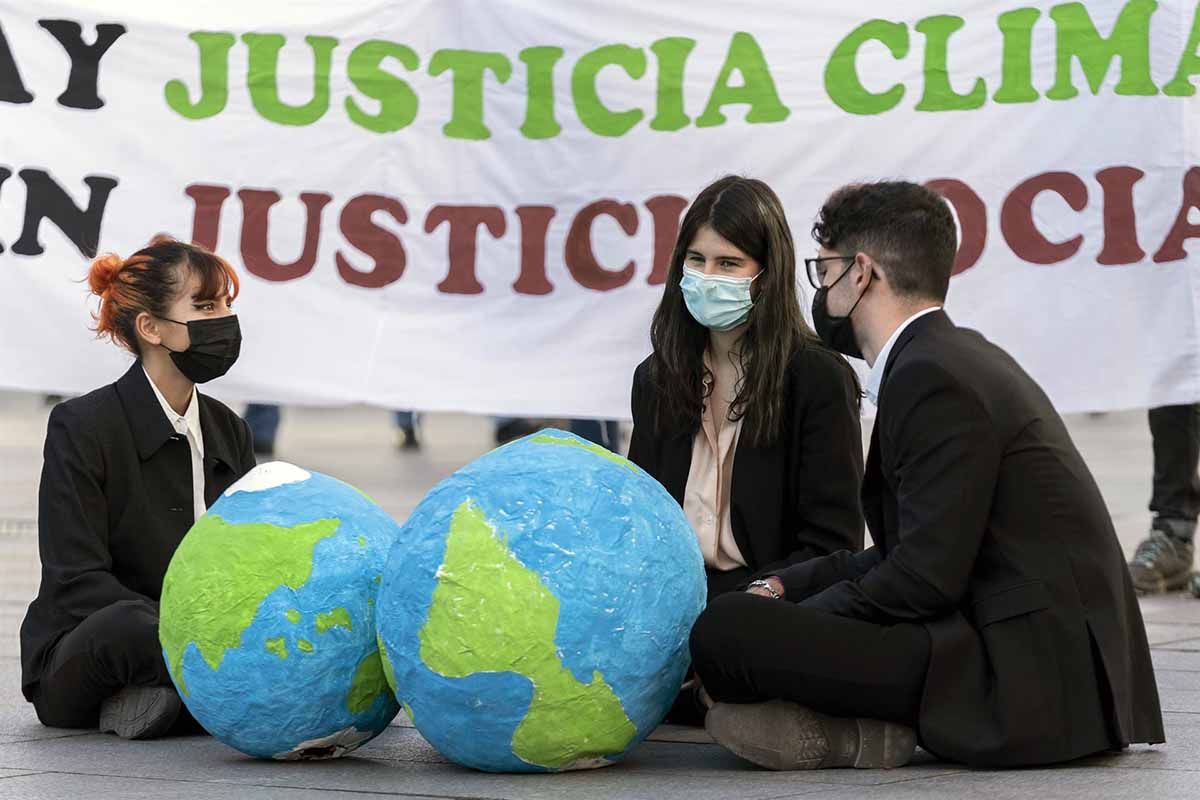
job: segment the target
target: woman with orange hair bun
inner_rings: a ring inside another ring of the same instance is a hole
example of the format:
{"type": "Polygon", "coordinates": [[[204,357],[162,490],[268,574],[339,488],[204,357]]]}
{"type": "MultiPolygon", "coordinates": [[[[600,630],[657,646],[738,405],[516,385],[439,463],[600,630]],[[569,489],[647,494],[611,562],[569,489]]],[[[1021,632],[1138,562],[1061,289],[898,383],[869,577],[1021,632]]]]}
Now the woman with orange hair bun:
{"type": "Polygon", "coordinates": [[[158,607],[163,578],[174,551],[193,523],[230,485],[255,466],[251,436],[246,424],[226,406],[196,391],[196,385],[224,375],[238,358],[242,334],[229,306],[238,293],[238,277],[227,262],[201,248],[166,238],[158,238],[126,260],[111,254],[95,259],[88,275],[91,291],[100,298],[95,331],[131,352],[137,361],[114,383],[58,405],[50,414],[39,493],[39,539],[42,567],[41,585],[21,627],[22,690],[45,726],[96,729],[129,738],[149,738],[163,734],[187,717],[166,670],[158,639],[158,607]]]}

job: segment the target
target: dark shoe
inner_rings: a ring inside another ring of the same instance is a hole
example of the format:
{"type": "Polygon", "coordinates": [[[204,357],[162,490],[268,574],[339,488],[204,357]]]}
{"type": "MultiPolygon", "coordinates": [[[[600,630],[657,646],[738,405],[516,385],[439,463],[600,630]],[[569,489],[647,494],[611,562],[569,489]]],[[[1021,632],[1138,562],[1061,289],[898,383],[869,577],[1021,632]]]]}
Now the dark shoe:
{"type": "Polygon", "coordinates": [[[101,733],[112,732],[125,739],[149,739],[165,735],[179,716],[182,707],[182,703],[175,689],[170,687],[127,687],[101,704],[99,727],[101,733]]]}
{"type": "Polygon", "coordinates": [[[906,765],[915,751],[916,739],[914,730],[901,724],[861,718],[839,718],[820,714],[790,701],[775,700],[767,702],[750,704],[716,703],[706,716],[706,728],[715,741],[740,757],[765,768],[776,770],[818,769],[841,767],[870,768],[894,768],[906,765]]]}
{"type": "Polygon", "coordinates": [[[1148,538],[1139,544],[1129,567],[1134,586],[1139,592],[1151,594],[1183,589],[1192,571],[1194,548],[1192,543],[1172,534],[1171,520],[1156,520],[1148,538]]]}
{"type": "Polygon", "coordinates": [[[420,449],[420,443],[417,437],[415,429],[410,427],[402,427],[398,429],[397,448],[401,450],[413,450],[415,451],[420,449]]]}
{"type": "Polygon", "coordinates": [[[1188,583],[1188,587],[1189,591],[1193,597],[1200,598],[1200,573],[1195,573],[1190,576],[1188,583]]]}

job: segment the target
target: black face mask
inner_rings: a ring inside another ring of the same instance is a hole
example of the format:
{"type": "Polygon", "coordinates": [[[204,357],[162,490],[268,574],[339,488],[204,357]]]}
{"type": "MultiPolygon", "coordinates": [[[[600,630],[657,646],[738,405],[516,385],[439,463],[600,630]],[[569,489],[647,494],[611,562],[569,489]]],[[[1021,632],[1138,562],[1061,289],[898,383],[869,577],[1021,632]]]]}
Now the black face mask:
{"type": "Polygon", "coordinates": [[[855,337],[851,319],[853,312],[869,287],[865,287],[846,316],[833,316],[829,314],[827,304],[827,292],[849,273],[849,265],[829,287],[818,288],[813,300],[812,311],[814,324],[817,334],[827,346],[847,356],[860,359],[864,357],[855,337]]]}
{"type": "Polygon", "coordinates": [[[182,374],[193,383],[203,383],[226,374],[236,361],[240,353],[241,337],[240,326],[236,315],[224,317],[189,321],[185,323],[163,317],[167,321],[187,326],[191,346],[186,351],[169,351],[171,359],[182,374]]]}

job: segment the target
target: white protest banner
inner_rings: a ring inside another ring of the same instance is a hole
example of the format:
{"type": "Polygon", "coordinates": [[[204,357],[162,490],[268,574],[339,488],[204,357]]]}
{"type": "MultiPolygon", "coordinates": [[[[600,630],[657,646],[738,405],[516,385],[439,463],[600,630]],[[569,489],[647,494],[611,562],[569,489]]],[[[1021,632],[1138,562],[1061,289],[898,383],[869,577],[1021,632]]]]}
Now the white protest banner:
{"type": "Polygon", "coordinates": [[[1200,257],[1200,7],[1195,0],[1065,3],[696,2],[244,2],[170,3],[1,0],[0,34],[0,387],[77,393],[116,379],[128,359],[87,331],[90,302],[80,280],[95,249],[128,255],[160,231],[202,243],[229,258],[245,279],[237,308],[246,338],[242,361],[213,388],[229,398],[501,413],[627,417],[631,371],[649,349],[648,332],[680,215],[699,188],[729,171],[763,178],[782,196],[802,257],[811,251],[810,221],[827,193],[847,181],[901,177],[941,186],[956,210],[963,236],[947,310],[1014,353],[1063,410],[1110,409],[1200,400],[1197,264],[1200,257]]]}

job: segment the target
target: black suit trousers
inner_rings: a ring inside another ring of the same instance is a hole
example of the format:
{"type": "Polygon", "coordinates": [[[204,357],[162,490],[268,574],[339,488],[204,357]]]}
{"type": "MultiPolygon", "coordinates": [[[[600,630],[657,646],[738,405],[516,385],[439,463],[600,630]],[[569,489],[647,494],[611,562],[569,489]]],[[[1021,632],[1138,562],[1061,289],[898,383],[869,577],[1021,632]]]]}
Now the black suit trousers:
{"type": "Polygon", "coordinates": [[[98,724],[100,705],[108,698],[127,686],[173,686],[158,642],[158,607],[149,601],[127,600],[113,603],[92,614],[58,641],[51,653],[33,699],[39,720],[46,726],[68,728],[95,728],[98,724]]]}
{"type": "Polygon", "coordinates": [[[831,614],[788,602],[745,593],[731,593],[716,598],[699,617],[690,636],[693,666],[710,696],[718,702],[746,703],[781,698],[833,716],[881,719],[916,727],[931,650],[931,638],[922,624],[881,625],[831,614]]]}

